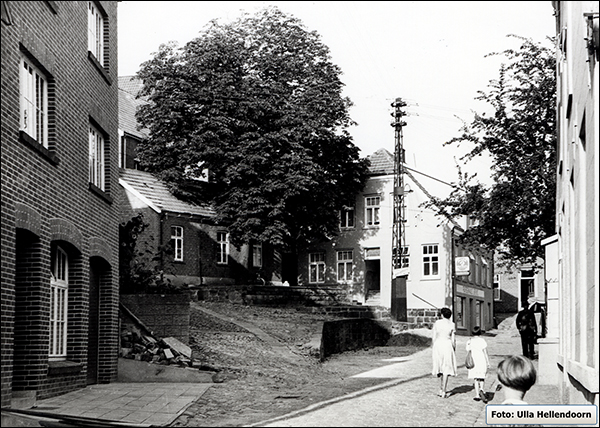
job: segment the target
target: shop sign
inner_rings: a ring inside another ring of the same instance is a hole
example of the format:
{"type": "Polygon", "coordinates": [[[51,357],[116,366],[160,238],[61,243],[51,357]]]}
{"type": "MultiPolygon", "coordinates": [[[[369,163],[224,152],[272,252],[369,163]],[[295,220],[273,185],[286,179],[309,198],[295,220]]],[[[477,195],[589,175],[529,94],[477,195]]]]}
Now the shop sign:
{"type": "Polygon", "coordinates": [[[470,271],[470,261],[469,257],[456,257],[455,260],[455,275],[458,276],[464,276],[469,275],[470,271]]]}

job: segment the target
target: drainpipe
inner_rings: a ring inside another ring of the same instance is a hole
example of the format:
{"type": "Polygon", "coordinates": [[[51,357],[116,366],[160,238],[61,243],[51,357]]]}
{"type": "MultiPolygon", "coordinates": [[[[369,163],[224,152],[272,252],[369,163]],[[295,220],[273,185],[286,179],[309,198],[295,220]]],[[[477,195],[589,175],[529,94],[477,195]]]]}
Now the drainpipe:
{"type": "Polygon", "coordinates": [[[165,213],[162,209],[160,214],[159,235],[159,246],[158,248],[159,252],[160,274],[160,280],[162,284],[164,281],[164,252],[162,251],[164,231],[163,232],[165,213]]]}
{"type": "MultiPolygon", "coordinates": [[[[454,321],[456,323],[456,314],[455,309],[456,311],[455,305],[456,285],[455,262],[455,232],[456,226],[453,226],[451,233],[451,298],[452,300],[451,305],[454,321]]],[[[463,309],[463,317],[464,315],[464,307],[463,309]]]]}

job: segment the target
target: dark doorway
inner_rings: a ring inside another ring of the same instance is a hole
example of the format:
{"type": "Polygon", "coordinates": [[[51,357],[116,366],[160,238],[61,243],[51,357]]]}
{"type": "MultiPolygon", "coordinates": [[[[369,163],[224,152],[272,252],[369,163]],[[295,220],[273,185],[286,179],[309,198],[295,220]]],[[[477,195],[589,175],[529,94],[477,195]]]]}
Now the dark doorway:
{"type": "Polygon", "coordinates": [[[90,279],[89,302],[88,346],[87,355],[87,385],[98,383],[98,364],[99,342],[99,311],[100,289],[100,284],[104,263],[102,259],[94,257],[90,259],[90,279]]]}
{"type": "Polygon", "coordinates": [[[40,240],[35,234],[23,229],[16,229],[15,280],[15,295],[14,318],[12,391],[38,390],[43,375],[40,370],[34,368],[40,366],[40,361],[47,357],[47,350],[43,352],[48,336],[48,321],[42,322],[42,311],[48,312],[49,303],[41,304],[49,300],[48,284],[49,278],[45,277],[47,271],[41,265],[42,254],[40,240]]]}
{"type": "Polygon", "coordinates": [[[369,302],[376,303],[380,298],[380,260],[365,260],[365,299],[369,305],[369,302]]]}
{"type": "Polygon", "coordinates": [[[281,273],[282,281],[286,281],[292,286],[298,285],[298,258],[296,253],[281,253],[281,273]]]}

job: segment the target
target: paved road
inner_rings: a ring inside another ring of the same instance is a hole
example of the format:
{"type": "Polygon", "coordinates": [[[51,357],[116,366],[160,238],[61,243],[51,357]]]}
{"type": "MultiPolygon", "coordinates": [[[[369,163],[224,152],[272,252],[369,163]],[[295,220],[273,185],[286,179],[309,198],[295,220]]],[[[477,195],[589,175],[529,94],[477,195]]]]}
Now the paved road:
{"type": "MultiPolygon", "coordinates": [[[[305,409],[281,417],[255,424],[250,426],[281,427],[308,427],[417,426],[487,426],[485,422],[485,403],[473,400],[474,392],[472,381],[468,379],[464,361],[466,354],[465,346],[468,337],[457,337],[457,346],[458,376],[450,378],[448,388],[450,396],[444,399],[436,395],[439,390],[439,379],[431,376],[431,347],[411,356],[392,361],[387,366],[356,375],[360,377],[379,377],[391,379],[384,384],[335,399],[313,405],[305,409]]],[[[496,381],[495,368],[501,360],[507,356],[520,353],[520,340],[518,334],[512,326],[515,319],[511,318],[506,321],[505,325],[485,336],[492,367],[488,372],[485,388],[491,400],[489,404],[500,404],[504,398],[502,392],[495,393],[496,381]]],[[[544,386],[535,385],[525,398],[531,403],[552,403],[556,398],[556,388],[544,386]]]]}

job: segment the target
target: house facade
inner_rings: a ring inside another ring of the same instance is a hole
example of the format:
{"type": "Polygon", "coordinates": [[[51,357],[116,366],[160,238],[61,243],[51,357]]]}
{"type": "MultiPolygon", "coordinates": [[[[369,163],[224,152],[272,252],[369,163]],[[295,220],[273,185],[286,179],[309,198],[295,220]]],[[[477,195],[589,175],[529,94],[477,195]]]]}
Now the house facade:
{"type": "MultiPolygon", "coordinates": [[[[481,255],[458,246],[455,237],[467,226],[440,219],[432,210],[420,207],[422,203],[429,199],[428,191],[410,170],[405,177],[405,196],[406,212],[404,225],[405,241],[402,250],[402,270],[406,277],[406,297],[407,321],[416,326],[431,325],[438,316],[438,310],[444,306],[453,308],[454,318],[461,332],[467,332],[476,324],[487,330],[493,325],[492,277],[493,269],[490,255],[481,255]],[[462,277],[454,275],[454,258],[461,256],[468,257],[472,260],[470,274],[462,277]]],[[[361,194],[357,196],[355,204],[340,213],[340,233],[328,242],[316,244],[300,252],[298,262],[300,285],[337,285],[346,289],[352,300],[363,305],[378,305],[391,309],[394,292],[392,288],[392,247],[394,162],[393,155],[384,148],[370,156],[371,165],[369,178],[361,194]]]]}
{"type": "MultiPolygon", "coordinates": [[[[494,312],[500,314],[513,314],[518,312],[522,307],[523,302],[527,302],[530,304],[537,302],[545,302],[545,285],[544,270],[529,264],[523,264],[516,266],[508,266],[503,263],[501,259],[496,259],[495,262],[493,283],[494,293],[494,312]]],[[[538,265],[543,267],[543,259],[538,259],[538,265]]]]}
{"type": "Polygon", "coordinates": [[[146,229],[138,236],[136,250],[138,254],[136,262],[161,273],[159,279],[173,286],[196,287],[200,285],[266,283],[271,281],[274,262],[272,252],[263,244],[242,245],[239,249],[230,244],[228,228],[214,221],[215,211],[208,205],[193,204],[176,198],[169,190],[166,184],[147,172],[131,169],[121,169],[119,182],[124,189],[120,207],[121,227],[137,215],[142,214],[146,229]]]}
{"type": "MultiPolygon", "coordinates": [[[[558,141],[557,160],[556,251],[552,238],[546,243],[550,258],[559,266],[555,273],[551,271],[547,279],[557,278],[558,311],[548,314],[549,318],[558,317],[558,340],[555,363],[559,370],[559,383],[563,403],[578,404],[599,404],[599,277],[598,262],[600,254],[598,248],[599,204],[598,185],[600,181],[598,156],[599,140],[598,132],[599,114],[598,86],[599,82],[598,56],[600,48],[598,2],[584,1],[554,1],[557,30],[557,106],[558,141]]],[[[549,286],[557,282],[549,281],[549,286]]]]}
{"type": "Polygon", "coordinates": [[[1,37],[2,182],[1,289],[2,297],[1,370],[2,406],[17,405],[17,401],[24,400],[30,405],[36,400],[58,395],[96,383],[116,381],[118,348],[118,208],[115,202],[120,191],[118,183],[117,1],[70,2],[37,1],[32,2],[2,2],[1,37]]]}

